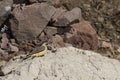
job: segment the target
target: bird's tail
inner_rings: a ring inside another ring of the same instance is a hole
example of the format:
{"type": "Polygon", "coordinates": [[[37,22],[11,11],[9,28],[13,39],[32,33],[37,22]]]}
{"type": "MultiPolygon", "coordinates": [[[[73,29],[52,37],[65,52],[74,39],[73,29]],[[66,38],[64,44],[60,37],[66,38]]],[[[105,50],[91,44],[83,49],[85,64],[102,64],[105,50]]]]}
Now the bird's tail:
{"type": "Polygon", "coordinates": [[[27,56],[21,58],[24,60],[25,60],[32,57],[30,56],[32,55],[25,55],[27,56]]]}

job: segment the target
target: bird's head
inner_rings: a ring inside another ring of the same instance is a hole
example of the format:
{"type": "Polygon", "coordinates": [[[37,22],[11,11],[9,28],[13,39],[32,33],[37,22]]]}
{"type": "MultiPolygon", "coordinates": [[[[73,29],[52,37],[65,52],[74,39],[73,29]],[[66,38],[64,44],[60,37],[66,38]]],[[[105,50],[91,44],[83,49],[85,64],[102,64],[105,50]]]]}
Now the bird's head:
{"type": "Polygon", "coordinates": [[[47,46],[47,44],[49,43],[45,42],[41,45],[43,46],[47,46]]]}

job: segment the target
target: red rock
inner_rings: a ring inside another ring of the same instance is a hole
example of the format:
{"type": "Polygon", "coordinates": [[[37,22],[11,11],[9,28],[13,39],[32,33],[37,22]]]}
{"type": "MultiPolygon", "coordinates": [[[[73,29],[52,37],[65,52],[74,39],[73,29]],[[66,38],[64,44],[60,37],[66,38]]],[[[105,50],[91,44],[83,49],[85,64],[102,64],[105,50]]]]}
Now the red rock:
{"type": "Polygon", "coordinates": [[[55,8],[54,7],[49,5],[45,3],[37,3],[23,7],[22,11],[21,9],[17,7],[13,10],[13,14],[15,18],[10,19],[11,29],[13,33],[13,34],[17,40],[21,42],[21,41],[28,40],[32,40],[38,36],[44,29],[47,25],[52,16],[55,12],[55,8]]]}
{"type": "Polygon", "coordinates": [[[65,40],[68,44],[69,43],[78,48],[80,48],[88,50],[93,50],[97,49],[98,39],[97,40],[97,35],[95,29],[91,26],[89,22],[83,20],[79,23],[77,23],[70,26],[72,27],[70,32],[68,33],[70,34],[66,33],[65,36],[66,36],[65,40]]]}
{"type": "Polygon", "coordinates": [[[49,26],[48,25],[46,29],[45,30],[45,34],[46,32],[47,36],[51,36],[51,37],[57,33],[58,33],[57,28],[49,26]]]}
{"type": "Polygon", "coordinates": [[[53,4],[56,6],[60,5],[60,0],[53,0],[53,4]]]}

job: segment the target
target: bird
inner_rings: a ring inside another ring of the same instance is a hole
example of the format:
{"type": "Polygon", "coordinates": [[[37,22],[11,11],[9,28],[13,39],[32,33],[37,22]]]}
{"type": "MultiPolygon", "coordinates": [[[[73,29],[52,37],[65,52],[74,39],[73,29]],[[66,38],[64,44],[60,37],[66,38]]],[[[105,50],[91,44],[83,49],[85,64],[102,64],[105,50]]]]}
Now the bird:
{"type": "Polygon", "coordinates": [[[26,56],[26,60],[28,58],[32,58],[33,59],[35,57],[40,57],[44,56],[47,52],[47,43],[43,43],[42,46],[35,48],[35,50],[34,50],[29,54],[26,56]]]}

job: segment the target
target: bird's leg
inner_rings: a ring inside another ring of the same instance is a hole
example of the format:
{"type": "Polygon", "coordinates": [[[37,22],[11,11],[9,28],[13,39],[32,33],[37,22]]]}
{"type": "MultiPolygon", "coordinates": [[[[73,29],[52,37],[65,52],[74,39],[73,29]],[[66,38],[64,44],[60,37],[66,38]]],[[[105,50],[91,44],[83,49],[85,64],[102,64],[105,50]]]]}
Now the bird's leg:
{"type": "Polygon", "coordinates": [[[47,46],[49,50],[53,51],[51,52],[56,52],[57,50],[56,46],[52,43],[47,46]]]}

